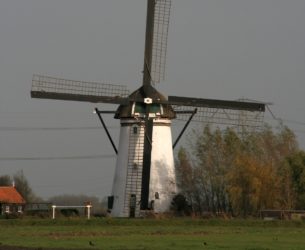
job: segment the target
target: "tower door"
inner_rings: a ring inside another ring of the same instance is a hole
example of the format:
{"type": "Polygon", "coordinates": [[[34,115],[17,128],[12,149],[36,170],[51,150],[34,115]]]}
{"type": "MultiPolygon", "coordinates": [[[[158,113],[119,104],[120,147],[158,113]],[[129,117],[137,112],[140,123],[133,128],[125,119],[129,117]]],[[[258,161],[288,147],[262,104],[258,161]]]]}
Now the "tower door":
{"type": "Polygon", "coordinates": [[[130,201],[129,216],[130,218],[134,218],[135,217],[136,207],[136,196],[135,194],[131,194],[130,197],[130,201]]]}

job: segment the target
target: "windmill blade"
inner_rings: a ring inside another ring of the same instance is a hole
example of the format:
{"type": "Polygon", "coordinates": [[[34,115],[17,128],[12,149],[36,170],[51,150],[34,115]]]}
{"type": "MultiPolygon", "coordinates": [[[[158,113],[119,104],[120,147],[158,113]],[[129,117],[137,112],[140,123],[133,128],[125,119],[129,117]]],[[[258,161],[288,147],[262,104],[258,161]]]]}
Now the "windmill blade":
{"type": "Polygon", "coordinates": [[[32,99],[33,98],[52,99],[74,101],[78,101],[98,103],[102,102],[103,103],[124,104],[128,102],[127,96],[130,94],[126,86],[109,84],[101,83],[70,80],[65,79],[46,76],[38,75],[33,75],[31,94],[32,99]]]}
{"type": "MultiPolygon", "coordinates": [[[[197,114],[193,117],[192,121],[199,122],[207,124],[214,124],[230,126],[237,126],[239,129],[242,128],[258,129],[262,126],[264,118],[264,112],[258,111],[234,110],[219,108],[198,107],[197,114]]],[[[173,107],[176,112],[176,119],[183,120],[187,121],[192,111],[192,106],[181,106],[173,105],[173,107]]]]}
{"type": "Polygon", "coordinates": [[[164,79],[165,75],[165,69],[167,49],[168,32],[171,4],[171,0],[155,0],[154,21],[153,43],[152,48],[151,76],[153,82],[158,83],[164,79]]]}
{"type": "Polygon", "coordinates": [[[191,106],[196,107],[217,108],[234,110],[238,110],[257,111],[264,112],[265,110],[265,104],[257,102],[232,101],[224,100],[207,99],[197,98],[182,97],[172,96],[168,96],[168,102],[171,104],[176,105],[191,106]]]}
{"type": "Polygon", "coordinates": [[[232,101],[205,99],[183,97],[169,96],[168,99],[169,104],[171,104],[175,111],[178,119],[183,120],[188,120],[190,111],[191,113],[197,107],[197,113],[192,120],[195,121],[209,124],[212,123],[220,124],[230,126],[236,126],[240,128],[244,128],[247,127],[255,129],[261,127],[263,121],[265,108],[265,104],[261,103],[254,102],[232,101]]]}

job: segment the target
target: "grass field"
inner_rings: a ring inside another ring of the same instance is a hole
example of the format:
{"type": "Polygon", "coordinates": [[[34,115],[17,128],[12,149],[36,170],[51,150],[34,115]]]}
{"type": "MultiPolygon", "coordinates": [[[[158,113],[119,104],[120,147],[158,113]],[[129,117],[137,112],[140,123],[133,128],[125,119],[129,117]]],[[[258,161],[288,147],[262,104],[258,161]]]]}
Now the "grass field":
{"type": "Polygon", "coordinates": [[[115,249],[119,250],[182,249],[232,249],[255,250],[305,249],[305,222],[281,221],[248,220],[184,219],[121,219],[104,218],[100,219],[94,219],[89,221],[85,219],[61,219],[57,220],[43,219],[0,220],[0,245],[7,245],[33,247],[40,249],[45,247],[52,248],[79,249],[115,249]]]}

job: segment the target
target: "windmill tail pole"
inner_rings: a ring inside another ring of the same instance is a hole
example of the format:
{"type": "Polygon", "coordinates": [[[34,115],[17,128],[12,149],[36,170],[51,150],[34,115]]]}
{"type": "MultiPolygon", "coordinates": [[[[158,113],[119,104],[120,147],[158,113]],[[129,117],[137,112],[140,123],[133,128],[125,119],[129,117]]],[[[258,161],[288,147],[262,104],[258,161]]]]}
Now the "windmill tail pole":
{"type": "Polygon", "coordinates": [[[143,86],[147,86],[151,84],[152,78],[151,78],[152,58],[153,43],[154,29],[154,23],[155,7],[156,1],[154,0],[147,0],[147,14],[146,27],[145,48],[144,60],[143,81],[143,86]]]}
{"type": "Polygon", "coordinates": [[[197,108],[195,109],[194,110],[191,115],[187,122],[180,133],[175,142],[173,145],[173,149],[175,149],[175,148],[178,143],[180,139],[184,133],[189,124],[193,118],[195,114],[196,114],[198,109],[197,108]]]}
{"type": "Polygon", "coordinates": [[[116,154],[118,154],[118,151],[114,143],[110,134],[104,121],[101,115],[101,111],[100,111],[96,108],[95,107],[95,112],[98,116],[101,122],[104,129],[105,130],[108,137],[108,139],[109,139],[116,154]]]}

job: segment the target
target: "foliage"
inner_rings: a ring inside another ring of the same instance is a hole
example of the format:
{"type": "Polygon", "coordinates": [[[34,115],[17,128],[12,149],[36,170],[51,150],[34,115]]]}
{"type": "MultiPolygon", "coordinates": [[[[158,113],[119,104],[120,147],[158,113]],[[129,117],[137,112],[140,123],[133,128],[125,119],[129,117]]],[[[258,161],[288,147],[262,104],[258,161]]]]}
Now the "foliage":
{"type": "Polygon", "coordinates": [[[4,176],[0,176],[0,186],[10,186],[12,185],[12,181],[10,176],[8,175],[2,175],[4,176]]]}
{"type": "Polygon", "coordinates": [[[190,213],[190,207],[185,196],[181,194],[176,194],[178,195],[174,196],[171,204],[171,210],[175,212],[176,215],[180,216],[189,215],[190,213]]]}
{"type": "Polygon", "coordinates": [[[305,209],[305,153],[304,151],[300,151],[286,158],[286,167],[288,167],[288,171],[289,171],[293,190],[295,194],[295,208],[298,209],[305,209]]]}
{"type": "Polygon", "coordinates": [[[20,170],[13,175],[13,179],[17,190],[28,203],[33,202],[40,200],[34,193],[31,187],[22,170],[20,170]]]}
{"type": "MultiPolygon", "coordinates": [[[[189,152],[184,148],[180,149],[176,166],[178,181],[181,192],[192,206],[193,212],[200,213],[204,211],[208,211],[216,213],[223,212],[244,216],[255,215],[262,209],[290,209],[294,208],[296,190],[299,190],[299,199],[303,194],[305,203],[305,190],[298,189],[292,183],[300,179],[304,178],[304,184],[301,180],[299,187],[304,187],[305,181],[305,171],[301,173],[296,170],[301,175],[293,180],[291,174],[291,168],[285,159],[298,152],[298,145],[295,136],[292,131],[287,128],[282,126],[277,131],[273,131],[270,127],[266,126],[260,131],[236,133],[234,130],[229,128],[223,131],[218,128],[214,130],[209,126],[205,126],[202,131],[195,131],[192,138],[189,152]]],[[[299,167],[300,160],[295,159],[299,167]]]]}
{"type": "Polygon", "coordinates": [[[241,215],[246,216],[250,214],[256,214],[259,210],[268,208],[269,209],[277,208],[277,203],[281,194],[278,191],[280,183],[278,181],[277,174],[271,164],[261,162],[256,158],[246,155],[237,156],[233,166],[227,174],[228,180],[228,192],[235,215],[241,215]]]}

